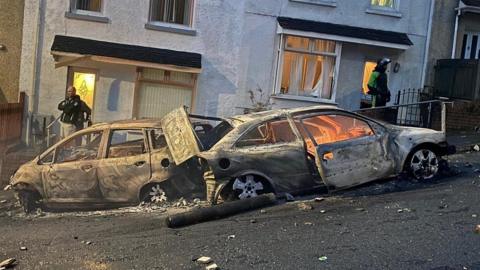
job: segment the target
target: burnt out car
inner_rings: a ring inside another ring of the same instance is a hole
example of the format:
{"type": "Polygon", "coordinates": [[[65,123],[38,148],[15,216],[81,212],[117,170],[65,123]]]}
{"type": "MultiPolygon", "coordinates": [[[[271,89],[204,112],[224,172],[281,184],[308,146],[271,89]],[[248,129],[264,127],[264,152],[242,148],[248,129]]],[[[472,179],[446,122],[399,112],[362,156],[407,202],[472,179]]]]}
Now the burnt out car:
{"type": "Polygon", "coordinates": [[[331,106],[322,106],[276,110],[237,116],[225,119],[192,115],[188,115],[185,108],[176,109],[165,116],[161,121],[145,120],[129,121],[97,125],[79,132],[55,145],[32,161],[22,166],[11,179],[11,186],[18,192],[20,200],[27,210],[33,207],[35,201],[40,201],[45,204],[68,203],[87,205],[107,203],[128,204],[144,200],[172,198],[201,193],[210,202],[250,198],[260,194],[273,192],[277,194],[307,190],[319,187],[326,187],[332,191],[348,188],[378,179],[394,176],[406,170],[418,179],[430,179],[437,174],[440,164],[440,157],[455,151],[447,144],[444,133],[428,129],[400,127],[387,124],[331,106]]]}
{"type": "Polygon", "coordinates": [[[448,145],[444,133],[428,129],[394,126],[331,106],[320,106],[269,111],[233,117],[227,119],[215,128],[215,132],[201,138],[196,135],[182,108],[174,111],[162,120],[162,127],[173,158],[177,165],[195,157],[203,164],[208,199],[214,202],[220,200],[243,199],[256,196],[262,193],[273,192],[279,194],[307,190],[317,187],[326,187],[331,191],[348,188],[374,180],[394,176],[405,171],[419,179],[428,179],[434,177],[439,170],[441,156],[454,153],[454,147],[448,145]]]}
{"type": "MultiPolygon", "coordinates": [[[[142,201],[161,200],[167,199],[163,190],[167,190],[180,196],[200,196],[205,194],[201,168],[190,169],[196,166],[196,162],[184,162],[180,168],[171,163],[172,159],[162,132],[160,120],[129,120],[110,123],[98,124],[75,133],[59,142],[31,161],[21,166],[11,178],[11,186],[17,193],[19,200],[25,211],[30,212],[40,204],[52,208],[95,208],[107,206],[117,206],[137,204],[142,201]],[[168,187],[164,181],[175,179],[168,187]]],[[[200,125],[199,131],[203,132],[210,129],[205,125],[200,125]]]]}

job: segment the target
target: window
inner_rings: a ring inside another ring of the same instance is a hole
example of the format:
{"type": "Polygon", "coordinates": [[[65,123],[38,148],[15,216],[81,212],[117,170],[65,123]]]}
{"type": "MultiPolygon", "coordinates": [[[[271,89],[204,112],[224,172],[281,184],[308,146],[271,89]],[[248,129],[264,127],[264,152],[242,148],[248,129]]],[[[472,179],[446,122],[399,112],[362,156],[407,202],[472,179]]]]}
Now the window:
{"type": "Polygon", "coordinates": [[[102,12],[102,1],[100,0],[72,0],[71,3],[71,8],[72,12],[76,12],[80,11],[80,12],[84,11],[91,12],[95,12],[99,13],[102,12]]]}
{"type": "Polygon", "coordinates": [[[371,6],[375,8],[383,8],[392,9],[396,9],[396,2],[399,0],[371,0],[371,6]]]}
{"type": "Polygon", "coordinates": [[[334,79],[337,59],[337,48],[339,44],[333,41],[293,36],[286,35],[284,40],[283,57],[283,65],[281,69],[280,93],[291,95],[311,97],[331,100],[333,99],[334,79]]]}
{"type": "Polygon", "coordinates": [[[193,0],[151,0],[150,15],[150,22],[159,22],[176,24],[188,26],[191,26],[193,10],[193,0]]]}
{"type": "Polygon", "coordinates": [[[463,39],[461,55],[461,58],[466,59],[479,59],[480,55],[480,33],[465,33],[463,39]]]}
{"type": "Polygon", "coordinates": [[[152,144],[153,149],[160,149],[168,146],[164,135],[162,130],[160,129],[153,129],[155,130],[151,130],[150,133],[152,144]]]}
{"type": "Polygon", "coordinates": [[[288,120],[284,119],[279,120],[275,120],[271,121],[261,124],[250,130],[245,134],[237,141],[236,146],[239,147],[255,146],[273,144],[293,142],[297,139],[290,126],[288,120]]]}
{"type": "Polygon", "coordinates": [[[142,130],[114,130],[111,135],[108,150],[108,158],[115,158],[132,156],[139,155],[146,153],[146,149],[145,144],[144,135],[142,130]]]}
{"type": "Polygon", "coordinates": [[[92,132],[85,133],[72,137],[72,138],[56,148],[56,153],[55,157],[56,163],[60,163],[77,161],[84,160],[92,160],[98,158],[98,152],[102,136],[102,131],[96,131],[92,132]]]}
{"type": "Polygon", "coordinates": [[[299,119],[296,119],[295,122],[307,145],[308,153],[315,153],[315,147],[311,141],[309,134],[314,138],[316,145],[338,142],[373,135],[374,133],[370,127],[365,121],[352,117],[341,115],[315,115],[317,116],[308,117],[303,119],[301,124],[299,119]]]}

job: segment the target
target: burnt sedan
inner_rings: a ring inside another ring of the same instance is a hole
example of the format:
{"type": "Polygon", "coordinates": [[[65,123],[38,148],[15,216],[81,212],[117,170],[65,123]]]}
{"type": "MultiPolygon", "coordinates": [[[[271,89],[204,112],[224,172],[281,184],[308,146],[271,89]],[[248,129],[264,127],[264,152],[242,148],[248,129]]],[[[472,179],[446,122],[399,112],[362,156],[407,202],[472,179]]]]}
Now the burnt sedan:
{"type": "Polygon", "coordinates": [[[97,125],[77,133],[53,146],[34,160],[22,166],[12,178],[11,185],[18,193],[20,199],[26,210],[31,210],[38,201],[44,204],[71,204],[86,205],[112,203],[120,204],[137,203],[143,200],[161,200],[202,193],[207,200],[213,203],[227,200],[244,199],[272,192],[279,194],[312,189],[318,187],[326,187],[331,191],[348,188],[378,179],[394,176],[405,171],[419,179],[433,178],[439,171],[440,157],[454,151],[447,143],[444,133],[428,129],[400,127],[387,124],[331,106],[320,106],[269,111],[233,117],[226,119],[189,115],[184,108],[175,109],[159,121],[151,120],[141,120],[97,125]]]}

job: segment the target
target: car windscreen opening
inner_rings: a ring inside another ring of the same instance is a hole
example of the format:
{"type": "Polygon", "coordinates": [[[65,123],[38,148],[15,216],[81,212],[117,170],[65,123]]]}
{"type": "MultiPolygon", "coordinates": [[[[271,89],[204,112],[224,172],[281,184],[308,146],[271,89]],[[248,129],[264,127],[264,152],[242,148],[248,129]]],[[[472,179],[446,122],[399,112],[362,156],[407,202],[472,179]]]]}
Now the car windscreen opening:
{"type": "Polygon", "coordinates": [[[203,118],[199,118],[194,116],[190,116],[190,121],[197,137],[203,147],[203,151],[209,150],[231,131],[234,128],[226,121],[218,118],[211,118],[207,119],[203,118]]]}

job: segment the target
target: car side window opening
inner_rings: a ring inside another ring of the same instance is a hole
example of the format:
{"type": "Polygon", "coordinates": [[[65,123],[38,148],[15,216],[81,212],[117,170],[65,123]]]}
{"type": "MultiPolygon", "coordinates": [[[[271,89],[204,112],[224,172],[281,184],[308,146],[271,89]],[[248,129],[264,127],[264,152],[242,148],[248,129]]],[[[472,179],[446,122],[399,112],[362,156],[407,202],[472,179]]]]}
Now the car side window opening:
{"type": "Polygon", "coordinates": [[[265,145],[284,143],[292,142],[297,140],[296,136],[291,128],[287,119],[281,119],[277,120],[274,120],[263,123],[248,131],[236,142],[236,147],[243,147],[265,145]]]}
{"type": "Polygon", "coordinates": [[[115,158],[133,156],[142,154],[147,152],[146,151],[144,136],[143,131],[139,129],[132,129],[128,130],[112,130],[108,149],[108,153],[107,158],[115,158]]]}
{"type": "Polygon", "coordinates": [[[166,147],[167,147],[167,142],[162,130],[160,129],[153,129],[155,130],[150,130],[150,135],[152,144],[152,148],[156,150],[156,149],[160,149],[166,147]]]}
{"type": "Polygon", "coordinates": [[[40,164],[50,164],[54,162],[54,155],[55,151],[53,150],[51,151],[40,159],[40,164]]]}
{"type": "Polygon", "coordinates": [[[295,122],[307,144],[307,148],[311,151],[314,146],[305,130],[306,129],[314,139],[317,145],[325,144],[349,140],[373,135],[374,133],[368,123],[362,120],[353,117],[332,114],[330,115],[318,115],[302,119],[303,127],[300,126],[300,122],[296,118],[295,122]]]}
{"type": "Polygon", "coordinates": [[[84,160],[93,160],[98,158],[98,152],[102,136],[103,131],[94,131],[91,132],[80,134],[73,137],[61,145],[56,148],[55,153],[55,163],[61,163],[70,162],[84,160]]]}

